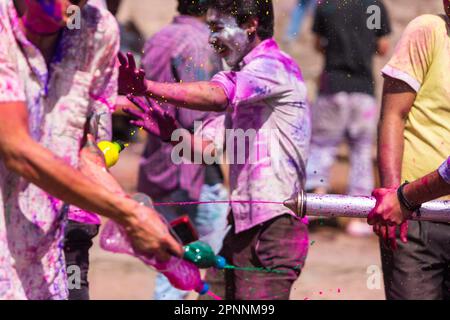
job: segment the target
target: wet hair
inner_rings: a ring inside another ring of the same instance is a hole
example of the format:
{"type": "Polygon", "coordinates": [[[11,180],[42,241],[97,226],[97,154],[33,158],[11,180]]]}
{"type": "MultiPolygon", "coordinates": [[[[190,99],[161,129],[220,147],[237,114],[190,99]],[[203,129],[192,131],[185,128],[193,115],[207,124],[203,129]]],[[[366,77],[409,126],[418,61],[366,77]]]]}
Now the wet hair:
{"type": "Polygon", "coordinates": [[[274,13],[272,0],[209,0],[209,7],[218,10],[223,13],[229,14],[236,17],[237,22],[240,26],[252,18],[256,18],[258,22],[257,34],[261,40],[264,40],[273,37],[274,33],[274,13]]]}
{"type": "Polygon", "coordinates": [[[200,16],[205,15],[208,8],[208,4],[209,0],[178,0],[178,7],[177,9],[180,14],[194,16],[200,16]]]}

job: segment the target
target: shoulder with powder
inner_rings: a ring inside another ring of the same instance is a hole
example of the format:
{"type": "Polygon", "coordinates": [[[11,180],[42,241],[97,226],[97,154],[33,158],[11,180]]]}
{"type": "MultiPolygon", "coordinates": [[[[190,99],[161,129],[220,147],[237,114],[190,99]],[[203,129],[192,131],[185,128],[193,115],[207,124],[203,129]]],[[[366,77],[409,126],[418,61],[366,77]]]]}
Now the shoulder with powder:
{"type": "Polygon", "coordinates": [[[407,28],[410,29],[426,29],[432,32],[437,30],[441,28],[443,28],[443,30],[446,30],[446,18],[442,15],[427,14],[419,16],[410,22],[407,28]]]}
{"type": "MultiPolygon", "coordinates": [[[[113,45],[119,43],[119,33],[120,35],[119,27],[117,21],[113,15],[109,11],[105,9],[88,5],[83,9],[84,11],[83,17],[85,24],[86,28],[90,29],[88,33],[94,36],[96,41],[96,45],[100,47],[107,44],[113,45]]],[[[83,26],[83,21],[81,25],[83,26]]]]}

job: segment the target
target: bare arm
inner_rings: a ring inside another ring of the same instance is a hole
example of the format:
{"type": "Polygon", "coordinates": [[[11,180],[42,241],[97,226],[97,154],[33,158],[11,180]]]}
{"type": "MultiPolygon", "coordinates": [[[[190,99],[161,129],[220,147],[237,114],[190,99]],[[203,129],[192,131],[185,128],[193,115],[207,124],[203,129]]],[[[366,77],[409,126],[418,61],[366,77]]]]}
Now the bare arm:
{"type": "Polygon", "coordinates": [[[159,83],[147,80],[146,83],[148,94],[150,97],[160,101],[168,102],[177,106],[190,109],[204,111],[215,111],[219,112],[224,110],[228,104],[228,100],[222,87],[214,83],[205,81],[200,82],[182,83],[159,83]]]}
{"type": "Polygon", "coordinates": [[[28,135],[27,112],[24,103],[1,104],[0,123],[0,155],[8,169],[15,172],[61,200],[75,205],[87,210],[101,213],[108,217],[122,222],[129,217],[125,214],[117,214],[119,210],[124,204],[118,198],[114,198],[102,188],[92,188],[92,182],[80,174],[37,143],[28,135]]]}
{"type": "Polygon", "coordinates": [[[378,135],[378,160],[382,186],[388,188],[397,187],[401,181],[401,169],[404,147],[404,129],[407,116],[414,102],[416,95],[415,91],[408,85],[402,81],[387,77],[386,76],[384,84],[382,107],[378,135]]]}
{"type": "Polygon", "coordinates": [[[130,52],[126,55],[119,53],[118,58],[120,62],[119,73],[119,93],[127,95],[130,94],[137,96],[146,96],[162,102],[168,102],[174,105],[195,110],[206,111],[223,111],[228,104],[228,99],[222,87],[212,82],[205,81],[185,83],[161,83],[145,80],[145,73],[143,69],[138,70],[133,56],[130,52]]]}
{"type": "MultiPolygon", "coordinates": [[[[368,217],[368,223],[376,226],[377,224],[388,225],[402,225],[413,214],[407,208],[400,204],[396,188],[375,189],[373,194],[377,200],[376,206],[371,212],[368,217]]],[[[403,193],[410,204],[416,207],[424,203],[446,195],[450,195],[450,184],[445,181],[440,174],[439,171],[434,171],[426,176],[411,183],[406,185],[403,190],[403,193]]],[[[406,241],[406,234],[403,234],[404,238],[403,240],[406,241]]],[[[376,227],[379,231],[380,227],[376,227]]]]}
{"type": "Polygon", "coordinates": [[[103,188],[60,160],[49,151],[34,141],[28,133],[28,114],[24,102],[11,102],[9,103],[0,103],[0,157],[8,169],[20,175],[29,181],[61,200],[88,211],[95,212],[112,219],[123,225],[129,233],[136,249],[147,252],[153,252],[166,259],[166,250],[182,255],[182,250],[169,235],[163,224],[158,222],[156,212],[141,209],[139,204],[132,200],[110,192],[103,188]]]}
{"type": "Polygon", "coordinates": [[[450,195],[450,186],[440,175],[438,171],[434,171],[426,176],[411,183],[405,186],[404,191],[405,197],[414,205],[419,205],[432,200],[439,198],[443,196],[450,195]]]}

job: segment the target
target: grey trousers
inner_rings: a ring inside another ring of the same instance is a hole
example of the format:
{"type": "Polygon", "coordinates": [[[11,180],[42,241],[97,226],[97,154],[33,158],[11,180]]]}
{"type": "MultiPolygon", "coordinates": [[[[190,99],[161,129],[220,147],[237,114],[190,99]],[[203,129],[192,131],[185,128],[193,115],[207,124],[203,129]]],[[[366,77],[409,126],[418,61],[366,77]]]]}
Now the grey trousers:
{"type": "Polygon", "coordinates": [[[399,240],[397,240],[398,250],[392,251],[386,248],[381,243],[381,251],[385,286],[386,296],[388,300],[450,300],[450,224],[429,222],[424,222],[408,221],[408,243],[404,244],[399,240]]]}

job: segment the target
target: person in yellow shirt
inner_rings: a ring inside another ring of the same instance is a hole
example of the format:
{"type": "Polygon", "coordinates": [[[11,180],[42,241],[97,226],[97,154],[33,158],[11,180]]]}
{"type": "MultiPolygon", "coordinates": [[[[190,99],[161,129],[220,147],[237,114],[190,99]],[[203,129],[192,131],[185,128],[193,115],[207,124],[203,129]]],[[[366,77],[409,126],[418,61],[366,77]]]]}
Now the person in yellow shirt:
{"type": "MultiPolygon", "coordinates": [[[[450,152],[450,36],[450,0],[443,0],[447,15],[424,15],[417,18],[409,24],[396,48],[394,55],[382,71],[385,78],[384,82],[382,112],[379,128],[378,152],[379,156],[379,166],[382,188],[398,188],[402,182],[415,180],[431,172],[445,160],[450,152]]],[[[398,226],[390,226],[384,223],[375,223],[374,230],[382,239],[381,249],[386,295],[387,299],[450,299],[450,251],[448,245],[450,241],[450,224],[441,223],[408,221],[398,226]],[[400,232],[400,240],[396,239],[400,232]]]]}
{"type": "Polygon", "coordinates": [[[375,189],[373,195],[376,199],[376,206],[370,213],[367,220],[370,225],[378,223],[386,225],[400,225],[408,219],[410,219],[415,210],[412,209],[421,207],[421,205],[429,201],[445,196],[450,195],[450,156],[438,169],[423,177],[405,185],[401,188],[396,189],[392,188],[387,189],[383,188],[375,189]]]}

